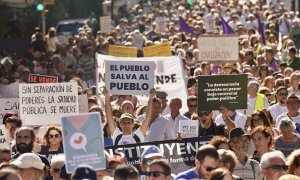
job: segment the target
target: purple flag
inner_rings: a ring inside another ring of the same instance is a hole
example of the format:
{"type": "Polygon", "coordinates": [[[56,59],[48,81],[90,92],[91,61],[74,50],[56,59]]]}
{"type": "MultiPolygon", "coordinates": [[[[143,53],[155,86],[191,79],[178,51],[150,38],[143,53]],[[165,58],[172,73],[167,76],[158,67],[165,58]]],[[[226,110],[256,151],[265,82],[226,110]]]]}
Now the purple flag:
{"type": "Polygon", "coordinates": [[[262,39],[262,42],[265,46],[266,44],[266,40],[264,34],[264,28],[259,16],[260,15],[257,15],[258,21],[258,31],[262,39]]]}
{"type": "Polygon", "coordinates": [[[234,30],[230,27],[228,23],[224,20],[222,16],[221,17],[221,22],[223,30],[223,33],[226,34],[235,34],[234,30]]]}
{"type": "Polygon", "coordinates": [[[179,28],[180,32],[183,32],[190,33],[194,35],[196,34],[193,32],[193,31],[188,25],[182,17],[179,17],[179,21],[180,29],[179,28]]]}

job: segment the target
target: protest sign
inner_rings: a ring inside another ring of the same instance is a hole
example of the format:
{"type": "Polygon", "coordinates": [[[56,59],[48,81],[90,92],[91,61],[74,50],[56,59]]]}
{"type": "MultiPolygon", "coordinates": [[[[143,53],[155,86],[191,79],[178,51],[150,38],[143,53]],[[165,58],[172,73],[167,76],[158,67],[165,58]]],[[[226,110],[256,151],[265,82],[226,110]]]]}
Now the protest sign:
{"type": "Polygon", "coordinates": [[[62,117],[61,122],[62,120],[63,136],[63,141],[64,153],[66,157],[66,169],[68,173],[72,173],[78,165],[85,164],[92,166],[93,168],[97,170],[106,168],[106,161],[104,153],[104,147],[103,134],[100,122],[101,123],[100,114],[96,112],[92,113],[86,113],[78,115],[62,117]]]}
{"type": "Polygon", "coordinates": [[[224,62],[224,61],[228,62],[229,61],[238,61],[239,59],[238,38],[238,36],[229,36],[226,35],[222,36],[201,36],[198,38],[199,56],[199,60],[202,61],[211,61],[216,62],[220,61],[224,62]]]}
{"type": "Polygon", "coordinates": [[[198,137],[199,133],[198,134],[199,130],[199,121],[197,120],[183,120],[179,121],[179,131],[181,134],[181,135],[183,138],[198,137]]]}
{"type": "Polygon", "coordinates": [[[56,124],[60,124],[60,119],[62,115],[69,115],[78,114],[78,90],[76,82],[70,82],[68,83],[62,83],[28,84],[20,84],[19,88],[20,102],[20,115],[25,125],[41,125],[56,124]]]}
{"type": "Polygon", "coordinates": [[[107,61],[105,64],[106,75],[105,78],[105,83],[106,87],[110,94],[121,95],[149,95],[150,89],[154,87],[154,62],[129,61],[107,61]]]}
{"type": "Polygon", "coordinates": [[[205,16],[204,21],[205,28],[206,32],[215,32],[215,30],[217,30],[216,22],[215,17],[214,15],[210,14],[209,14],[205,16]]]}
{"type": "Polygon", "coordinates": [[[88,111],[88,101],[87,94],[81,94],[83,95],[78,95],[79,111],[79,113],[87,113],[88,111]]]}
{"type": "Polygon", "coordinates": [[[239,109],[247,109],[247,74],[242,74],[240,75],[224,75],[202,76],[198,76],[198,111],[218,110],[221,105],[227,108],[232,110],[239,109]]]}
{"type": "Polygon", "coordinates": [[[143,51],[144,57],[161,56],[172,56],[170,44],[170,42],[166,42],[156,45],[149,46],[145,47],[143,47],[143,51]]]}
{"type": "Polygon", "coordinates": [[[100,25],[101,33],[110,33],[112,28],[111,16],[103,16],[101,17],[100,18],[100,25]]]}
{"type": "MultiPolygon", "coordinates": [[[[188,110],[186,104],[187,94],[186,87],[186,83],[184,77],[185,77],[182,68],[182,63],[180,58],[176,56],[166,57],[155,57],[133,58],[124,58],[109,56],[98,54],[96,54],[97,62],[97,90],[101,89],[105,84],[105,64],[109,61],[118,61],[122,60],[127,62],[132,61],[149,61],[155,63],[154,78],[154,86],[160,90],[165,91],[169,94],[167,98],[177,97],[181,98],[183,104],[181,110],[182,114],[188,110]]],[[[148,100],[147,96],[138,96],[139,102],[142,104],[146,104],[147,100],[148,100]]]]}
{"type": "Polygon", "coordinates": [[[19,96],[19,92],[18,90],[19,86],[19,82],[17,81],[11,84],[7,85],[0,84],[0,98],[17,98],[19,96]]]}
{"type": "Polygon", "coordinates": [[[156,25],[155,28],[155,32],[158,33],[162,33],[166,32],[166,26],[168,22],[166,17],[160,16],[158,17],[156,17],[155,20],[156,25]]]}
{"type": "Polygon", "coordinates": [[[56,76],[49,76],[34,74],[29,74],[29,83],[57,83],[58,81],[58,77],[56,76]]]}
{"type": "Polygon", "coordinates": [[[10,149],[10,142],[7,135],[7,131],[5,127],[5,125],[0,125],[0,149],[2,149],[6,148],[10,149]]]}
{"type": "Polygon", "coordinates": [[[4,121],[3,120],[3,116],[4,118],[5,113],[11,112],[15,112],[19,114],[19,98],[6,98],[4,99],[0,99],[0,122],[4,121]]]}
{"type": "Polygon", "coordinates": [[[122,46],[110,45],[109,48],[109,55],[120,57],[137,57],[138,49],[135,47],[126,47],[122,46]]]}
{"type": "Polygon", "coordinates": [[[133,46],[139,48],[137,49],[142,49],[142,48],[144,44],[144,39],[142,34],[137,30],[138,31],[134,31],[131,35],[133,38],[133,46]]]}
{"type": "Polygon", "coordinates": [[[197,150],[201,145],[206,144],[211,139],[210,135],[205,137],[190,138],[182,139],[182,141],[171,140],[163,141],[149,142],[133,144],[123,145],[117,146],[113,146],[105,148],[105,155],[108,157],[118,154],[126,158],[127,163],[135,166],[139,170],[142,175],[143,173],[140,168],[141,161],[140,157],[144,150],[153,145],[157,146],[165,157],[165,158],[171,165],[172,173],[177,174],[188,169],[192,168],[195,164],[195,155],[197,150]]]}

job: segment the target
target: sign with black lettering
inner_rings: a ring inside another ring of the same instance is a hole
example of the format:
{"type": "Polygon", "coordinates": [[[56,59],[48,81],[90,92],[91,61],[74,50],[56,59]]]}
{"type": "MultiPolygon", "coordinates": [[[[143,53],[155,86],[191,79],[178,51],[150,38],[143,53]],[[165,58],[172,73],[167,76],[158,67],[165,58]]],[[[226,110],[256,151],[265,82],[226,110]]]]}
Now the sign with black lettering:
{"type": "Polygon", "coordinates": [[[48,83],[42,84],[38,83],[28,84],[20,84],[19,88],[20,106],[20,115],[25,125],[39,125],[60,124],[61,116],[66,115],[73,115],[79,113],[78,98],[78,91],[76,82],[70,82],[68,83],[48,83]]]}
{"type": "Polygon", "coordinates": [[[8,148],[8,149],[12,148],[10,146],[10,144],[7,134],[6,130],[5,125],[0,125],[0,149],[8,148]]]}
{"type": "Polygon", "coordinates": [[[42,75],[34,74],[30,74],[29,77],[29,83],[57,83],[58,81],[58,77],[56,76],[50,76],[42,75]]]}
{"type": "Polygon", "coordinates": [[[141,155],[144,151],[146,149],[153,145],[157,146],[163,154],[165,158],[171,165],[172,173],[177,174],[181,172],[189,169],[193,167],[195,162],[195,155],[197,150],[201,145],[206,144],[211,139],[210,135],[205,137],[190,138],[182,139],[182,141],[173,140],[161,141],[141,143],[124,145],[107,147],[104,152],[107,158],[113,155],[119,155],[125,158],[128,164],[134,165],[140,172],[142,175],[143,173],[140,168],[141,160],[141,155]]]}
{"type": "Polygon", "coordinates": [[[218,110],[221,105],[231,110],[240,109],[247,109],[247,74],[241,74],[239,75],[224,75],[202,76],[198,76],[198,111],[218,110]]]}
{"type": "Polygon", "coordinates": [[[180,121],[179,122],[179,132],[181,133],[181,137],[185,138],[196,137],[198,136],[199,128],[199,121],[197,120],[182,120],[180,121]]]}
{"type": "Polygon", "coordinates": [[[6,98],[4,99],[0,99],[0,123],[2,123],[4,115],[5,115],[5,113],[11,112],[15,112],[19,114],[19,98],[6,98]]]}
{"type": "Polygon", "coordinates": [[[154,62],[128,61],[107,61],[105,65],[106,75],[105,79],[105,83],[106,87],[110,94],[121,95],[149,95],[150,89],[154,87],[154,62]]]}

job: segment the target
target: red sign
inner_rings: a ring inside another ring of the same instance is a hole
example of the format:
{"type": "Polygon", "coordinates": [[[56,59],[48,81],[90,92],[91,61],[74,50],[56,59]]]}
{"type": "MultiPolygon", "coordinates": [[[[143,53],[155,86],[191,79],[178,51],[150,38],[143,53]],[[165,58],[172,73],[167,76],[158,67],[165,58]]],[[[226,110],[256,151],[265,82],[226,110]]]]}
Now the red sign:
{"type": "Polygon", "coordinates": [[[56,76],[50,76],[40,75],[34,74],[30,74],[29,77],[29,83],[57,83],[58,81],[58,77],[56,76]]]}

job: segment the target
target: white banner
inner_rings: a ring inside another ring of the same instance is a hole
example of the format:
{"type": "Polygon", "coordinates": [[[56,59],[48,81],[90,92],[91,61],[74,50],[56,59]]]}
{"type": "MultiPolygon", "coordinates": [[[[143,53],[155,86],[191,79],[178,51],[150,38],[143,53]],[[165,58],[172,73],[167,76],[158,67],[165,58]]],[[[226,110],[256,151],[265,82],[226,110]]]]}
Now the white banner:
{"type": "Polygon", "coordinates": [[[6,130],[5,125],[0,125],[0,148],[2,149],[7,148],[11,149],[9,140],[7,135],[7,131],[6,130]]]}
{"type": "Polygon", "coordinates": [[[105,78],[105,84],[110,94],[121,95],[149,95],[150,89],[154,87],[154,62],[136,61],[126,61],[128,62],[120,61],[107,61],[105,64],[106,75],[105,78]]]}
{"type": "Polygon", "coordinates": [[[0,123],[2,123],[4,115],[5,115],[5,113],[11,112],[15,112],[19,114],[19,98],[6,98],[4,99],[0,99],[0,123]]]}
{"type": "Polygon", "coordinates": [[[79,113],[78,100],[78,91],[76,82],[70,82],[68,83],[56,83],[34,84],[20,84],[19,88],[20,104],[20,115],[25,125],[39,125],[60,124],[61,116],[66,115],[73,115],[79,113]]]}
{"type": "MultiPolygon", "coordinates": [[[[133,61],[149,61],[155,63],[154,76],[154,87],[162,91],[166,91],[168,95],[167,99],[171,99],[173,97],[178,97],[182,99],[183,104],[181,112],[186,112],[187,110],[186,102],[187,96],[186,83],[184,78],[184,74],[182,68],[182,64],[180,58],[176,56],[164,57],[159,57],[129,58],[109,56],[100,54],[96,54],[97,64],[98,64],[97,73],[98,74],[97,79],[97,89],[100,90],[105,84],[105,62],[110,61],[126,61],[124,62],[133,61]]],[[[139,100],[142,104],[145,104],[147,100],[147,96],[138,96],[139,100]]]]}

